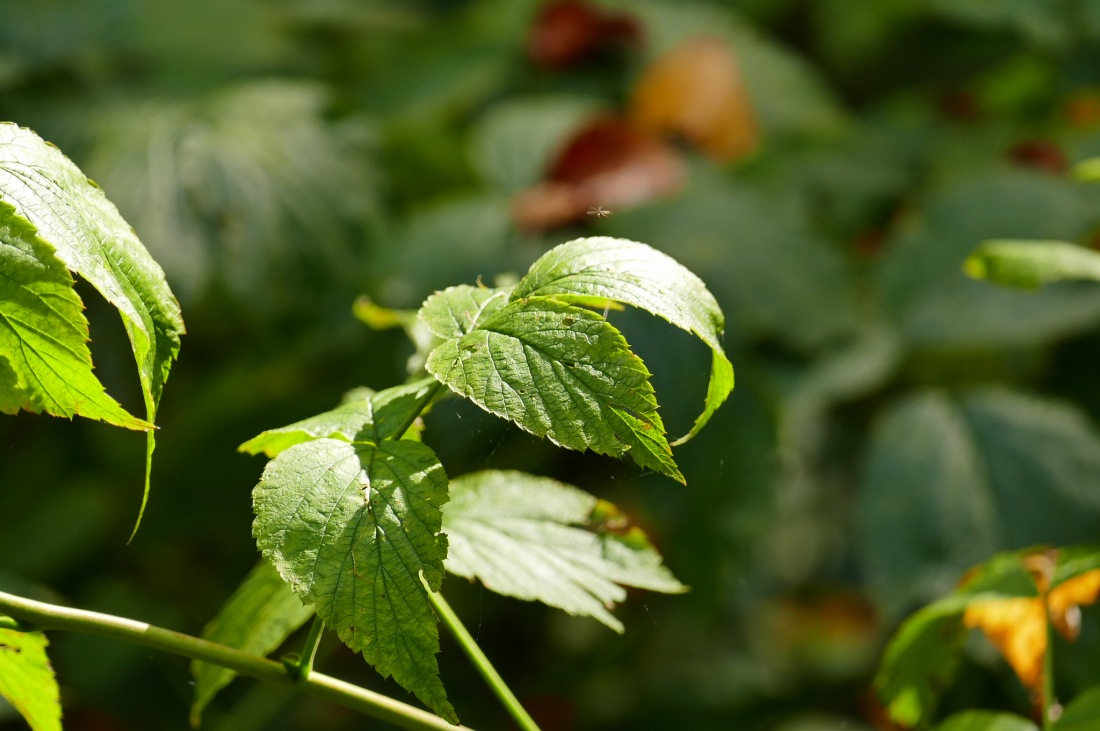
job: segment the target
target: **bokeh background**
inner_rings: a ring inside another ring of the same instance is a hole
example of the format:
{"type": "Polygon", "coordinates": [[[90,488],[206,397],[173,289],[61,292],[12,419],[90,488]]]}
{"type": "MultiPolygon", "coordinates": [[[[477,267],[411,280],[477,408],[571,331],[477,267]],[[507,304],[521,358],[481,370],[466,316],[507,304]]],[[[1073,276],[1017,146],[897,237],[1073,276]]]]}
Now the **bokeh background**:
{"type": "MultiPolygon", "coordinates": [[[[735,393],[698,439],[676,450],[688,487],[604,458],[562,452],[456,400],[431,413],[426,437],[453,476],[484,467],[519,468],[571,482],[620,505],[645,527],[691,594],[670,597],[637,592],[619,611],[627,634],[447,579],[445,593],[546,731],[596,729],[888,730],[868,686],[886,638],[906,614],[954,586],[964,569],[1002,548],[1095,542],[1100,528],[1100,287],[1065,284],[1029,295],[965,279],[959,264],[982,239],[1061,238],[1100,248],[1100,190],[1072,182],[1069,165],[1100,153],[1100,4],[1094,0],[807,0],[540,2],[533,0],[8,0],[0,5],[0,114],[54,141],[105,189],[167,272],[189,329],[162,403],[151,500],[137,539],[126,545],[140,499],[144,437],[99,425],[24,414],[0,419],[0,586],[197,634],[258,558],[250,533],[250,492],[264,464],[234,450],[254,434],[329,409],[348,388],[400,383],[413,348],[398,330],[373,331],[352,317],[358,295],[388,307],[415,308],[434,288],[522,272],[547,248],[580,235],[628,236],[667,252],[701,275],[728,314],[725,344],[738,372],[735,393]]],[[[185,729],[190,688],[185,660],[92,638],[54,633],[50,650],[63,690],[68,730],[185,729]]],[[[648,363],[672,433],[685,432],[701,405],[709,359],[704,346],[644,315],[611,315],[648,363]]],[[[338,708],[239,680],[206,713],[214,731],[383,728],[338,708]]],[[[1027,693],[990,648],[976,638],[942,711],[974,706],[1029,712],[1027,693]]],[[[85,286],[98,375],[124,404],[141,411],[131,355],[116,315],[85,286]]],[[[508,720],[449,638],[443,637],[442,676],[461,719],[477,730],[510,729],[508,720]]],[[[1064,698],[1100,681],[1097,611],[1086,609],[1081,640],[1056,648],[1058,690],[1064,698]]],[[[322,670],[409,699],[330,639],[322,647],[322,670]]],[[[0,709],[0,729],[22,728],[11,710],[0,709]]]]}

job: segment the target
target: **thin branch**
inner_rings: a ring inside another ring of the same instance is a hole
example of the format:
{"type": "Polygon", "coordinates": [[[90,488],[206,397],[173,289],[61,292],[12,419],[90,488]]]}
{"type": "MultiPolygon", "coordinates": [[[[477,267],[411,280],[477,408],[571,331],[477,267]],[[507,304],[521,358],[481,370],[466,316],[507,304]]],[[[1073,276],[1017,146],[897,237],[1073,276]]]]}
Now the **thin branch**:
{"type": "Polygon", "coordinates": [[[409,731],[451,731],[457,728],[431,713],[335,678],[314,671],[301,681],[283,664],[198,638],[126,618],[44,603],[0,592],[0,612],[25,623],[36,631],[55,630],[71,631],[126,641],[217,665],[266,682],[291,685],[310,695],[339,704],[409,731]]]}
{"type": "Polygon", "coordinates": [[[424,581],[428,596],[440,618],[454,636],[461,647],[486,681],[490,688],[502,703],[523,731],[540,731],[538,726],[523,707],[480,648],[472,636],[440,593],[432,592],[424,581]]]}

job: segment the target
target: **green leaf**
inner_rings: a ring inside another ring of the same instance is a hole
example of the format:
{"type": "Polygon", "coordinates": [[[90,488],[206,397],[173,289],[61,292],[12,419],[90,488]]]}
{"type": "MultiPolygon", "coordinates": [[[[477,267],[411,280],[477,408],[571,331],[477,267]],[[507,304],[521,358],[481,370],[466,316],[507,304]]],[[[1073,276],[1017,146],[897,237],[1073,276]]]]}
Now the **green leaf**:
{"type": "MultiPolygon", "coordinates": [[[[32,132],[9,123],[0,123],[0,201],[14,205],[17,213],[32,224],[44,240],[50,243],[66,266],[89,282],[119,311],[133,348],[149,425],[154,422],[163,387],[178,351],[184,327],[179,307],[159,267],[103,192],[57,149],[32,132]]],[[[147,434],[145,487],[135,529],[136,533],[149,493],[152,455],[155,445],[154,431],[147,434]]]]}
{"type": "Polygon", "coordinates": [[[1069,580],[1093,570],[1100,569],[1100,547],[1093,545],[1089,546],[1072,546],[1059,548],[1054,573],[1051,579],[1050,588],[1052,589],[1069,580]]]}
{"type": "Polygon", "coordinates": [[[614,507],[576,488],[551,480],[513,471],[484,471],[457,478],[451,482],[451,502],[444,508],[444,527],[449,543],[446,570],[460,576],[481,581],[491,591],[525,600],[537,600],[575,615],[591,616],[619,633],[624,627],[608,610],[627,596],[623,585],[670,593],[687,591],[662,564],[660,556],[637,527],[621,534],[625,522],[614,507]]]}
{"type": "Polygon", "coordinates": [[[419,318],[416,310],[399,310],[382,307],[371,301],[369,297],[362,295],[355,300],[352,313],[362,322],[374,330],[383,330],[400,326],[415,347],[415,351],[409,358],[406,364],[406,370],[410,375],[422,373],[428,353],[438,343],[438,339],[419,318]]]}
{"type": "Polygon", "coordinates": [[[988,711],[966,711],[953,715],[935,727],[935,731],[1039,731],[1037,726],[1028,719],[1011,714],[988,711]]]}
{"type": "Polygon", "coordinates": [[[1100,434],[1075,407],[1001,389],[984,389],[965,392],[954,398],[932,390],[910,395],[885,411],[872,430],[857,513],[858,551],[874,592],[895,611],[915,601],[926,601],[951,586],[957,573],[991,552],[1039,544],[1066,545],[1094,540],[1096,520],[1100,517],[1100,495],[1092,488],[1094,475],[1100,473],[1100,434]]]}
{"type": "MultiPolygon", "coordinates": [[[[851,264],[817,230],[818,224],[804,211],[808,206],[791,204],[791,176],[784,176],[776,193],[754,189],[744,182],[736,184],[716,174],[704,175],[694,172],[691,187],[684,195],[616,213],[600,224],[615,236],[646,241],[665,252],[674,252],[677,259],[692,270],[705,273],[729,320],[737,323],[736,332],[779,340],[803,352],[815,351],[849,337],[860,321],[859,288],[851,264]]],[[[857,185],[833,169],[821,187],[832,192],[838,178],[844,179],[845,191],[857,185]]],[[[809,163],[796,167],[805,176],[809,163]]],[[[811,192],[806,198],[818,200],[811,192]]]]}
{"type": "Polygon", "coordinates": [[[252,530],[264,555],[303,602],[316,604],[317,615],[353,650],[359,652],[385,677],[392,676],[447,721],[458,722],[441,683],[435,656],[439,649],[437,621],[420,580],[421,573],[433,590],[439,590],[447,541],[441,534],[441,506],[447,499],[447,480],[437,457],[427,446],[410,440],[350,443],[341,439],[323,438],[292,445],[269,462],[253,494],[256,518],[252,530]]]}
{"type": "Polygon", "coordinates": [[[901,225],[880,259],[877,276],[885,306],[907,341],[916,347],[950,349],[1032,345],[1093,327],[1100,319],[1100,288],[1074,288],[1052,287],[1036,293],[994,288],[966,277],[961,267],[978,242],[1006,238],[1071,241],[1088,234],[1094,224],[1094,206],[1081,188],[1058,178],[1030,173],[1000,171],[994,175],[955,184],[939,193],[901,225]]]}
{"type": "Polygon", "coordinates": [[[513,301],[532,297],[547,296],[582,305],[601,306],[609,300],[637,307],[660,317],[700,338],[712,349],[712,368],[704,409],[689,433],[675,443],[682,443],[697,434],[728,396],[734,385],[733,368],[719,343],[724,331],[724,316],[716,301],[700,279],[669,256],[642,243],[606,237],[591,237],[571,241],[554,248],[534,263],[527,274],[517,285],[510,296],[513,301]]]}
{"type": "Polygon", "coordinates": [[[960,571],[982,560],[1001,547],[995,497],[986,481],[981,454],[957,405],[943,393],[927,392],[913,395],[885,410],[872,430],[856,515],[859,553],[874,593],[896,611],[939,594],[954,585],[960,571]]]}
{"type": "Polygon", "coordinates": [[[426,364],[427,370],[454,391],[532,433],[568,448],[618,456],[628,453],[639,465],[685,482],[672,457],[647,370],[641,359],[631,352],[622,334],[598,314],[549,297],[527,297],[503,305],[501,293],[473,288],[453,288],[427,301],[421,315],[436,331],[453,337],[434,348],[426,364]],[[465,327],[466,334],[455,337],[465,327]]]}
{"type": "MultiPolygon", "coordinates": [[[[232,307],[259,310],[283,307],[300,311],[301,296],[315,303],[327,294],[343,294],[357,281],[360,232],[375,207],[375,183],[366,150],[373,132],[352,114],[336,123],[329,118],[330,95],[322,84],[285,78],[261,80],[237,85],[219,84],[215,92],[190,98],[142,99],[97,106],[87,125],[91,145],[86,164],[141,233],[149,250],[167,272],[185,304],[214,289],[220,296],[233,295],[232,307]]],[[[173,12],[204,13],[190,3],[178,3],[173,12]]],[[[163,49],[150,46],[146,51],[155,54],[163,49]]]]}
{"type": "Polygon", "coordinates": [[[940,697],[955,673],[966,632],[962,623],[962,614],[971,602],[981,600],[1037,596],[1036,587],[1019,554],[997,555],[972,572],[967,583],[947,596],[923,608],[905,621],[889,642],[874,682],[874,688],[886,706],[892,720],[907,726],[919,726],[931,718],[940,697]]]}
{"type": "Polygon", "coordinates": [[[1053,726],[1053,731],[1092,731],[1100,726],[1100,687],[1093,687],[1078,696],[1064,708],[1062,715],[1053,726]]]}
{"type": "MultiPolygon", "coordinates": [[[[277,648],[296,630],[313,615],[313,608],[304,604],[267,562],[259,562],[221,608],[216,616],[203,630],[202,637],[207,640],[239,649],[254,655],[265,656],[277,648]]],[[[237,672],[211,664],[195,661],[191,665],[192,674],[195,679],[194,698],[190,713],[192,727],[199,728],[203,711],[216,694],[236,677],[237,672]]]]}
{"type": "Polygon", "coordinates": [[[549,96],[542,94],[526,98],[510,99],[495,106],[482,115],[472,133],[469,145],[469,158],[484,181],[502,190],[512,193],[538,182],[573,132],[601,106],[597,100],[566,96],[549,96]]]}
{"type": "Polygon", "coordinates": [[[34,731],[61,731],[61,711],[58,686],[46,653],[48,642],[44,634],[36,632],[25,633],[7,629],[0,629],[0,693],[23,717],[34,731]]]}
{"type": "Polygon", "coordinates": [[[1094,157],[1081,161],[1075,165],[1072,172],[1077,179],[1086,182],[1100,182],[1100,157],[1094,157]]]}
{"type": "Polygon", "coordinates": [[[1029,241],[995,240],[982,243],[964,262],[964,271],[974,279],[986,279],[1003,286],[1021,289],[1033,290],[1050,283],[1063,280],[1100,280],[1100,253],[1071,243],[1055,241],[1029,241]]]}
{"type": "Polygon", "coordinates": [[[239,451],[254,455],[263,453],[272,458],[293,445],[321,438],[339,439],[350,442],[358,438],[374,442],[400,436],[397,431],[410,426],[412,422],[438,393],[438,382],[431,377],[416,381],[376,392],[367,389],[357,392],[342,404],[331,410],[284,427],[267,430],[239,446],[239,451]]]}
{"type": "Polygon", "coordinates": [[[133,429],[150,429],[152,424],[131,415],[105,393],[103,386],[93,374],[91,355],[87,347],[88,323],[82,313],[83,305],[73,288],[74,281],[50,244],[38,237],[32,224],[16,213],[13,206],[0,201],[0,324],[0,412],[13,413],[21,409],[71,418],[78,415],[133,429]]]}
{"type": "Polygon", "coordinates": [[[164,278],[164,274],[103,192],[57,149],[30,131],[7,122],[0,124],[0,199],[15,206],[17,212],[33,224],[41,237],[56,248],[57,254],[67,267],[89,281],[120,313],[133,347],[146,404],[148,422],[153,422],[164,384],[179,347],[183,326],[178,306],[164,278]]]}

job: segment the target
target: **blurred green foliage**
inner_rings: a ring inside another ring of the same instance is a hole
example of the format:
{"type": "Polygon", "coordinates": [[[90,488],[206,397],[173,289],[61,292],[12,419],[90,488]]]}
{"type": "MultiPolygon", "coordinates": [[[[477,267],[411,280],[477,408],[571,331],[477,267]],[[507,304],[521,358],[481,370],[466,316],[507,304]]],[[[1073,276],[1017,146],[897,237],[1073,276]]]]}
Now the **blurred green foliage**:
{"type": "MultiPolygon", "coordinates": [[[[1036,293],[1003,290],[965,277],[961,263],[983,239],[1056,239],[1096,246],[1100,232],[1100,189],[1073,182],[1068,166],[1100,152],[1100,5],[1090,0],[892,0],[858,5],[843,0],[605,1],[602,13],[625,13],[639,29],[636,39],[565,69],[535,65],[526,44],[540,9],[537,0],[428,0],[407,4],[337,0],[26,0],[0,6],[0,114],[58,144],[106,190],[168,273],[189,328],[161,408],[151,501],[136,541],[125,545],[141,493],[142,438],[100,425],[21,415],[0,420],[0,586],[197,633],[256,562],[249,494],[263,466],[234,448],[261,431],[330,408],[349,387],[397,384],[412,348],[397,331],[371,332],[353,319],[351,304],[363,292],[385,307],[415,307],[435,288],[523,270],[548,247],[584,233],[631,237],[666,251],[702,277],[727,314],[726,348],[737,369],[738,389],[698,438],[676,451],[688,488],[604,458],[563,452],[461,402],[442,403],[427,425],[449,475],[515,467],[570,482],[626,508],[644,526],[690,594],[635,597],[618,612],[628,631],[622,639],[595,623],[499,597],[451,577],[444,585],[452,603],[544,729],[818,729],[883,727],[868,687],[885,639],[904,615],[950,590],[967,567],[995,552],[1040,543],[1096,542],[1100,523],[1099,289],[1087,282],[1058,283],[1036,293]],[[687,173],[681,192],[543,233],[514,225],[512,195],[544,178],[549,163],[592,110],[621,111],[649,62],[699,32],[723,39],[737,57],[760,138],[754,154],[721,164],[679,145],[687,173]]],[[[59,635],[50,639],[70,729],[183,729],[191,696],[186,662],[91,638],[59,635]]],[[[687,335],[667,347],[668,329],[647,316],[612,314],[649,366],[670,433],[686,432],[705,392],[708,353],[687,335]]],[[[361,721],[337,709],[238,680],[206,713],[211,729],[355,729],[361,721]]],[[[973,641],[940,713],[986,706],[1027,714],[1027,695],[989,647],[973,641]]],[[[110,308],[86,291],[98,377],[131,409],[142,403],[123,332],[110,308]]],[[[453,645],[444,641],[441,672],[460,718],[478,730],[508,728],[501,712],[453,645]]],[[[1086,608],[1079,642],[1055,645],[1057,692],[1066,701],[1100,680],[1098,611],[1086,608]]],[[[405,697],[349,653],[328,643],[324,670],[405,697]]],[[[1,710],[0,729],[19,725],[1,710]]]]}

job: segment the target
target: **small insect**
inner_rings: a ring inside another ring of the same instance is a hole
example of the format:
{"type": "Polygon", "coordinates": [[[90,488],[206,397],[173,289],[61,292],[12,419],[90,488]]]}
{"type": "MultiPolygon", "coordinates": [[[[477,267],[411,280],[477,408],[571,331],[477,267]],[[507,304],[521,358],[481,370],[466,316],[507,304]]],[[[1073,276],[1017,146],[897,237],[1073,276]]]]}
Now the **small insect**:
{"type": "Polygon", "coordinates": [[[601,205],[596,206],[592,207],[587,211],[588,215],[595,216],[599,218],[603,218],[609,216],[611,213],[611,211],[606,209],[601,205]]]}

